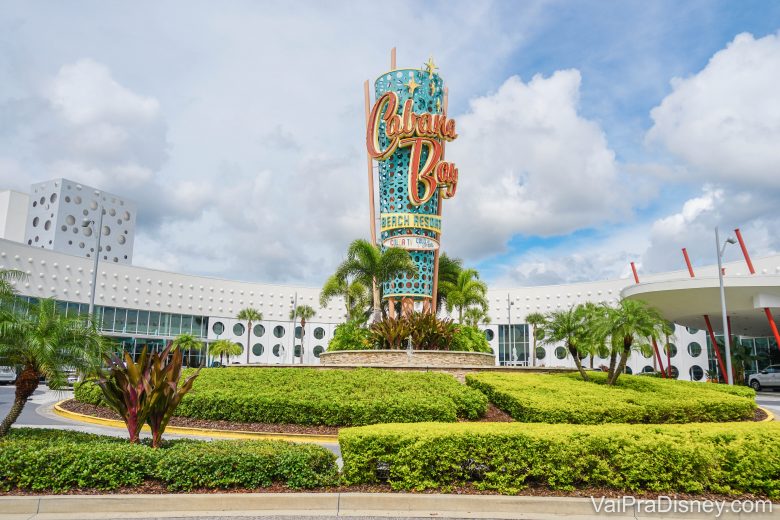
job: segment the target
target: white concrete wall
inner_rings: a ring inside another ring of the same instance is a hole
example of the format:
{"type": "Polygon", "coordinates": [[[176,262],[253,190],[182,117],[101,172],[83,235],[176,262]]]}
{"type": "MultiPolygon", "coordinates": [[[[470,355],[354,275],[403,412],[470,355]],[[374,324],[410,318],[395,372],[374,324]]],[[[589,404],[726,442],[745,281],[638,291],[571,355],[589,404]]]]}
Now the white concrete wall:
{"type": "Polygon", "coordinates": [[[29,201],[29,195],[12,190],[4,190],[0,192],[0,238],[18,242],[23,242],[25,238],[25,230],[29,201]]]}

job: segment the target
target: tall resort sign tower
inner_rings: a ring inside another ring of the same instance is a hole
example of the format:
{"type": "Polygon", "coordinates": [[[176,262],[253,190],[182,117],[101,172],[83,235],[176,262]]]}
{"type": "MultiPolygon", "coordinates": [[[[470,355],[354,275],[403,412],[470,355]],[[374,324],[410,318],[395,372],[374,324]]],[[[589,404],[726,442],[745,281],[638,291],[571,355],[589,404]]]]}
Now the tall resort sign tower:
{"type": "Polygon", "coordinates": [[[395,65],[395,48],[391,56],[391,70],[374,81],[374,104],[370,102],[369,84],[365,84],[367,130],[366,141],[368,160],[372,241],[377,243],[375,214],[373,160],[378,163],[379,218],[382,248],[396,247],[408,250],[418,269],[415,277],[400,276],[383,284],[383,298],[388,300],[391,317],[395,314],[395,305],[400,299],[404,315],[411,312],[418,301],[425,311],[435,312],[435,295],[438,283],[438,264],[442,226],[442,200],[453,197],[457,191],[458,169],[454,164],[445,160],[445,143],[457,138],[455,121],[447,116],[447,91],[432,59],[419,69],[397,69],[395,65]]]}

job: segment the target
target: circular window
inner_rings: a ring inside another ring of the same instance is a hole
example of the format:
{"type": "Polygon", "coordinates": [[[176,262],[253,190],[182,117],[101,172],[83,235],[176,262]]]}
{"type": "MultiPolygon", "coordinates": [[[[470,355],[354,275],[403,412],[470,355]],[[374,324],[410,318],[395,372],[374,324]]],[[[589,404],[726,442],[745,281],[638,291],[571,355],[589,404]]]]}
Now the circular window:
{"type": "Polygon", "coordinates": [[[670,356],[668,357],[675,357],[677,354],[677,349],[676,345],[672,343],[668,343],[664,348],[664,352],[670,356]]]}
{"type": "Polygon", "coordinates": [[[324,352],[324,348],[323,347],[318,345],[319,346],[315,346],[313,350],[313,354],[315,358],[320,358],[320,355],[324,352]]]}
{"type": "Polygon", "coordinates": [[[238,355],[242,354],[244,351],[244,346],[240,343],[236,342],[235,344],[237,345],[240,350],[239,354],[238,355]]]}
{"type": "Polygon", "coordinates": [[[258,343],[257,343],[252,346],[252,354],[256,356],[260,356],[264,353],[264,348],[262,344],[258,343]]]}
{"type": "Polygon", "coordinates": [[[51,203],[55,203],[57,199],[57,194],[55,193],[50,196],[50,201],[51,203]]]}
{"type": "Polygon", "coordinates": [[[110,235],[111,231],[109,226],[103,226],[102,232],[104,236],[106,236],[110,235]]]}
{"type": "Polygon", "coordinates": [[[47,230],[49,230],[51,227],[51,221],[49,220],[47,220],[44,225],[44,229],[47,230]]]}
{"type": "Polygon", "coordinates": [[[690,378],[693,381],[700,381],[704,377],[704,373],[703,369],[699,366],[695,365],[690,368],[689,372],[690,378]]]}
{"type": "Polygon", "coordinates": [[[246,329],[244,325],[240,323],[236,323],[233,327],[233,334],[237,336],[241,336],[245,333],[246,329]]]}
{"type": "Polygon", "coordinates": [[[265,331],[265,327],[261,324],[255,324],[253,328],[253,332],[254,336],[258,337],[262,337],[264,335],[265,331]]]}
{"type": "Polygon", "coordinates": [[[294,350],[294,356],[300,358],[302,354],[302,349],[301,345],[295,345],[294,350]]]}
{"type": "Polygon", "coordinates": [[[295,337],[298,339],[300,339],[302,335],[302,329],[300,326],[296,326],[295,329],[295,337]]]}
{"type": "Polygon", "coordinates": [[[316,339],[323,339],[325,335],[325,331],[322,327],[318,327],[314,330],[313,334],[316,339]]]}
{"type": "Polygon", "coordinates": [[[126,211],[125,211],[122,216],[122,217],[125,221],[129,221],[130,219],[130,213],[126,211]]]}
{"type": "Polygon", "coordinates": [[[37,227],[39,223],[39,217],[34,217],[32,223],[33,227],[37,227]]]}
{"type": "Polygon", "coordinates": [[[701,354],[702,350],[702,349],[701,345],[697,342],[691,342],[690,344],[689,342],[687,349],[689,354],[693,357],[697,357],[701,354]]]}
{"type": "Polygon", "coordinates": [[[699,331],[699,329],[694,328],[690,327],[686,327],[686,330],[691,334],[697,334],[699,331]]]}
{"type": "Polygon", "coordinates": [[[654,355],[654,350],[652,346],[650,345],[642,345],[642,347],[640,347],[640,351],[642,356],[647,359],[651,359],[654,355]]]}
{"type": "Polygon", "coordinates": [[[643,367],[642,372],[645,373],[651,373],[655,371],[654,367],[650,366],[651,365],[647,365],[643,367]]]}
{"type": "Polygon", "coordinates": [[[626,366],[625,369],[625,373],[631,375],[633,374],[633,370],[630,367],[626,366]]]}
{"type": "Polygon", "coordinates": [[[275,337],[280,338],[284,336],[285,334],[285,329],[282,325],[278,325],[273,329],[273,333],[275,337]]]}
{"type": "Polygon", "coordinates": [[[555,349],[555,356],[559,359],[563,360],[566,356],[567,352],[565,348],[561,346],[560,346],[555,349]]]}
{"type": "Polygon", "coordinates": [[[116,215],[116,210],[114,208],[110,208],[109,211],[109,215],[113,217],[114,216],[116,215]]]}
{"type": "Polygon", "coordinates": [[[485,329],[484,333],[487,340],[488,341],[492,341],[494,338],[494,331],[491,329],[485,329]]]}
{"type": "Polygon", "coordinates": [[[61,227],[61,231],[66,232],[68,228],[66,225],[62,225],[61,227]]]}
{"type": "MultiPolygon", "coordinates": [[[[88,237],[92,235],[92,228],[90,227],[83,227],[82,230],[83,234],[88,237]]],[[[78,228],[74,228],[74,233],[75,231],[78,228]]]]}
{"type": "Polygon", "coordinates": [[[65,200],[66,203],[69,203],[71,200],[69,196],[66,196],[64,200],[65,200]]]}
{"type": "Polygon", "coordinates": [[[118,238],[118,243],[121,245],[125,244],[126,240],[126,239],[124,235],[120,235],[118,238]]]}
{"type": "Polygon", "coordinates": [[[678,379],[679,375],[679,371],[677,367],[673,366],[671,366],[671,374],[673,379],[678,379]]]}
{"type": "Polygon", "coordinates": [[[546,354],[545,348],[541,347],[537,347],[535,352],[536,354],[536,358],[540,360],[545,358],[546,354]]]}
{"type": "Polygon", "coordinates": [[[82,198],[79,196],[75,196],[74,199],[74,203],[77,204],[81,204],[82,202],[82,198]]]}
{"type": "Polygon", "coordinates": [[[219,335],[223,333],[225,329],[224,324],[218,321],[214,323],[212,327],[212,332],[213,330],[214,334],[219,335]]]}
{"type": "Polygon", "coordinates": [[[75,225],[75,217],[72,215],[67,215],[65,220],[67,225],[71,225],[69,226],[75,225]]]}
{"type": "Polygon", "coordinates": [[[280,344],[276,344],[272,349],[272,352],[275,357],[279,357],[283,356],[285,351],[284,347],[280,344]]]}
{"type": "Polygon", "coordinates": [[[670,331],[671,331],[670,334],[674,334],[676,330],[676,326],[673,322],[669,321],[666,321],[666,324],[670,331]]]}

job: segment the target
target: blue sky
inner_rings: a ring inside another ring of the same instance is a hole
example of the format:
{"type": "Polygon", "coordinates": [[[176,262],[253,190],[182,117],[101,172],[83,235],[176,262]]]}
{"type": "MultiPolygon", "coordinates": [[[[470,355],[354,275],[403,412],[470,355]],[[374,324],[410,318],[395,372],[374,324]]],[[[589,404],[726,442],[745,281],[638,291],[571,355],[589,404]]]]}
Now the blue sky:
{"type": "Polygon", "coordinates": [[[443,248],[479,267],[490,283],[507,286],[627,276],[630,260],[649,272],[682,267],[679,247],[687,246],[697,264],[712,262],[712,227],[741,228],[755,256],[779,251],[778,226],[780,114],[780,2],[630,2],[626,1],[394,2],[389,7],[361,2],[154,2],[0,2],[0,187],[26,190],[30,183],[59,175],[126,195],[139,202],[139,230],[135,248],[135,263],[158,268],[253,280],[320,284],[336,265],[350,240],[368,233],[363,136],[362,82],[387,70],[390,47],[397,46],[399,66],[419,67],[432,54],[450,88],[450,114],[458,119],[460,137],[447,150],[460,166],[461,186],[457,197],[446,202],[443,248]]]}

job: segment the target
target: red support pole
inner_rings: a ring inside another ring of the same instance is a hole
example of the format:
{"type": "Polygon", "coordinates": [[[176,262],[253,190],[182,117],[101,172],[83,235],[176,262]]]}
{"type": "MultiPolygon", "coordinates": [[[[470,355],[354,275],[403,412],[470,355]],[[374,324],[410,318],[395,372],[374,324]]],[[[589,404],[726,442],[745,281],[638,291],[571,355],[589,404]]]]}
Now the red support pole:
{"type": "Polygon", "coordinates": [[[686,248],[682,248],[682,252],[689,272],[691,278],[694,278],[695,276],[686,248]]]}
{"type": "Polygon", "coordinates": [[[659,349],[657,343],[657,342],[654,337],[652,341],[653,345],[654,351],[663,378],[667,378],[667,374],[663,364],[659,349]]]}
{"type": "Polygon", "coordinates": [[[737,237],[739,243],[744,257],[751,275],[756,273],[752,263],[750,258],[744,241],[740,232],[739,228],[735,229],[735,233],[737,237]]]}
{"type": "Polygon", "coordinates": [[[777,344],[779,350],[780,348],[780,333],[774,319],[770,309],[765,307],[765,312],[777,344]]]}
{"type": "Polygon", "coordinates": [[[634,262],[631,262],[630,264],[632,269],[633,275],[635,282],[635,283],[639,284],[639,278],[638,276],[636,267],[634,262]]]}
{"type": "Polygon", "coordinates": [[[708,330],[713,347],[714,352],[715,352],[719,367],[724,377],[728,380],[727,372],[724,365],[715,336],[710,320],[708,315],[704,315],[705,322],[708,330]]]}

